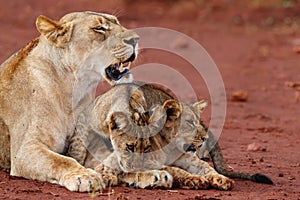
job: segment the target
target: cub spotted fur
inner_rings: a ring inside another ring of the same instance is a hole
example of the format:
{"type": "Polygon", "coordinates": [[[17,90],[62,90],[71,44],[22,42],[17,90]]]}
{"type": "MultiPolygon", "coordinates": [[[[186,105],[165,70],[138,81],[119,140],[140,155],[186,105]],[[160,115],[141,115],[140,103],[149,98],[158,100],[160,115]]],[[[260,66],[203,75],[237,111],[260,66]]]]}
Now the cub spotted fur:
{"type": "Polygon", "coordinates": [[[137,44],[138,36],[133,32],[121,26],[116,17],[111,15],[92,12],[75,12],[63,16],[58,22],[43,16],[39,16],[36,21],[37,28],[41,35],[3,63],[0,69],[0,167],[10,170],[11,175],[59,184],[73,191],[87,191],[103,189],[105,185],[100,175],[93,170],[85,168],[72,158],[64,156],[69,142],[74,132],[78,117],[91,102],[91,93],[100,80],[105,80],[112,84],[122,81],[122,77],[128,73],[127,65],[137,57],[137,44]]]}
{"type": "MultiPolygon", "coordinates": [[[[192,152],[197,151],[208,151],[212,159],[215,168],[217,172],[228,177],[233,178],[237,178],[249,180],[260,183],[273,184],[272,180],[270,178],[263,174],[258,173],[252,174],[247,173],[243,172],[239,172],[231,171],[227,169],[224,163],[222,152],[220,148],[218,143],[213,134],[200,119],[200,114],[197,119],[200,123],[200,127],[205,130],[198,131],[196,135],[194,135],[194,139],[189,138],[187,141],[187,138],[183,138],[181,134],[176,135],[176,140],[180,141],[185,141],[185,144],[191,144],[185,146],[184,150],[188,152],[188,151],[192,152]],[[203,146],[201,140],[199,141],[199,137],[205,134],[209,137],[205,140],[203,146]],[[190,143],[186,142],[190,140],[190,143]]],[[[164,129],[160,132],[169,136],[168,142],[170,142],[170,138],[174,138],[174,135],[170,133],[168,129],[164,129]]],[[[157,88],[159,90],[154,92],[156,93],[152,93],[152,99],[156,94],[158,97],[163,95],[158,93],[163,93],[167,94],[166,92],[157,88]]],[[[189,129],[185,127],[181,120],[181,126],[179,127],[183,128],[178,132],[183,132],[189,129]]],[[[149,85],[144,85],[144,87],[149,87],[149,85]]],[[[188,130],[186,134],[191,134],[188,130]]],[[[182,119],[186,117],[181,116],[182,119]]],[[[153,88],[153,86],[150,87],[153,88]]]]}
{"type": "MultiPolygon", "coordinates": [[[[252,174],[247,173],[243,172],[239,172],[229,171],[226,167],[223,160],[222,152],[218,144],[218,143],[213,134],[203,123],[200,118],[199,114],[197,119],[200,123],[200,127],[205,130],[198,130],[197,134],[193,134],[189,131],[187,131],[189,127],[185,127],[181,120],[180,126],[181,130],[179,130],[180,133],[186,131],[185,135],[194,136],[194,139],[188,138],[184,138],[182,134],[175,135],[171,134],[168,134],[170,130],[166,129],[166,127],[160,132],[170,137],[166,137],[169,143],[174,137],[178,141],[184,142],[185,146],[182,146],[185,151],[192,151],[190,152],[199,151],[204,151],[204,149],[209,152],[213,162],[215,168],[217,172],[228,177],[233,178],[237,178],[249,180],[260,183],[273,184],[272,180],[270,178],[263,174],[258,173],[252,174]],[[208,139],[205,140],[202,146],[202,140],[198,139],[207,133],[208,139]]],[[[164,91],[149,85],[145,85],[141,87],[150,88],[150,91],[152,91],[151,98],[156,95],[160,98],[164,95],[159,93],[165,93],[166,96],[168,94],[164,91]]],[[[182,115],[181,118],[187,119],[192,115],[187,115],[186,114],[187,118],[182,115]]],[[[194,124],[195,122],[191,123],[194,124]]]]}
{"type": "MultiPolygon", "coordinates": [[[[88,120],[92,122],[90,128],[102,135],[107,135],[111,140],[114,151],[109,157],[104,160],[102,164],[98,161],[97,171],[105,175],[109,170],[104,167],[110,167],[119,180],[125,182],[129,185],[137,187],[144,187],[148,185],[151,187],[162,186],[164,182],[161,183],[160,176],[156,176],[152,174],[148,180],[153,180],[147,183],[137,181],[139,176],[145,173],[151,174],[149,171],[143,172],[143,170],[154,170],[161,169],[160,173],[167,172],[173,176],[175,186],[183,188],[196,189],[205,189],[210,185],[216,188],[226,190],[230,189],[233,185],[233,181],[218,173],[206,163],[191,153],[185,152],[198,148],[208,135],[200,123],[200,113],[207,104],[203,101],[189,105],[177,102],[168,94],[153,85],[143,84],[124,84],[115,86],[110,90],[97,98],[90,118],[82,124],[88,124],[88,120]],[[154,104],[157,107],[151,110],[154,104]]],[[[85,159],[81,160],[85,165],[93,168],[97,165],[97,161],[90,162],[91,154],[97,157],[99,149],[92,145],[92,149],[89,141],[95,141],[94,136],[92,140],[88,140],[85,144],[89,151],[85,159]]],[[[87,138],[85,133],[91,134],[91,130],[82,126],[77,133],[83,134],[84,141],[87,138]]],[[[81,152],[76,152],[73,147],[73,151],[67,153],[75,159],[81,152]]],[[[71,145],[72,147],[79,145],[71,145]]]]}

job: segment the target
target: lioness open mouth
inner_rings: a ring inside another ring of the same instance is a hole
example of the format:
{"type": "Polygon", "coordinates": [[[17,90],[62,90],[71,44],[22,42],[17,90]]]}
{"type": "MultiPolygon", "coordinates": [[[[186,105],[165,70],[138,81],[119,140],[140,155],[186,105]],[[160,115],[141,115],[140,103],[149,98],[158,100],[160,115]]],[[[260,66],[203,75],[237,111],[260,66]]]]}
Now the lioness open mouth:
{"type": "Polygon", "coordinates": [[[135,58],[136,57],[135,54],[132,54],[126,61],[118,63],[115,63],[108,66],[105,70],[107,77],[115,81],[117,81],[123,77],[124,76],[130,73],[130,67],[131,63],[135,58]]]}

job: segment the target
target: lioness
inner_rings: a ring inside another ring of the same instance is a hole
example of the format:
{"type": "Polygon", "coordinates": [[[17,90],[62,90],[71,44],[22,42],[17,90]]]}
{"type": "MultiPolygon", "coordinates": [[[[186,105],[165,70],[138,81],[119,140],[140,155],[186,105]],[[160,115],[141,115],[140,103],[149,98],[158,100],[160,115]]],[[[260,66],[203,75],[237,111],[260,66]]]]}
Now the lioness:
{"type": "Polygon", "coordinates": [[[91,101],[91,93],[100,80],[105,80],[112,84],[122,81],[122,77],[128,74],[130,64],[137,56],[137,46],[138,35],[120,25],[116,17],[112,15],[92,12],[75,12],[63,16],[58,22],[43,16],[39,16],[36,21],[37,28],[41,35],[3,63],[0,69],[0,167],[10,170],[11,175],[17,176],[60,184],[70,190],[82,192],[101,189],[105,187],[101,176],[91,169],[85,168],[72,158],[64,156],[70,139],[73,135],[78,116],[91,101]]]}

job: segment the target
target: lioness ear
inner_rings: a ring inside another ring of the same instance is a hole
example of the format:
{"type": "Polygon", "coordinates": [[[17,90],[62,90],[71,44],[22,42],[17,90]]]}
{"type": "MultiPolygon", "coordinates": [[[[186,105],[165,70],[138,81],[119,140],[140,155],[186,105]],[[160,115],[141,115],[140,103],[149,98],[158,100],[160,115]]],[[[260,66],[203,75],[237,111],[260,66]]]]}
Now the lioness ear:
{"type": "Polygon", "coordinates": [[[62,48],[68,43],[70,39],[72,34],[73,27],[74,26],[69,23],[60,24],[60,23],[50,19],[42,15],[38,17],[36,21],[36,26],[39,32],[43,35],[50,41],[56,45],[58,47],[62,48]]]}
{"type": "Polygon", "coordinates": [[[124,114],[126,113],[118,112],[114,112],[116,113],[112,113],[110,117],[109,128],[110,132],[114,131],[115,130],[122,130],[122,132],[126,132],[130,130],[130,123],[128,117],[124,114]]]}
{"type": "Polygon", "coordinates": [[[198,112],[196,113],[202,113],[204,109],[207,105],[207,102],[204,100],[200,100],[202,101],[196,102],[193,104],[192,103],[192,107],[198,112]]]}
{"type": "Polygon", "coordinates": [[[166,122],[165,127],[169,127],[173,126],[174,122],[179,118],[182,112],[182,107],[180,103],[178,101],[174,100],[166,100],[163,105],[163,107],[165,110],[167,115],[167,119],[166,122]]]}

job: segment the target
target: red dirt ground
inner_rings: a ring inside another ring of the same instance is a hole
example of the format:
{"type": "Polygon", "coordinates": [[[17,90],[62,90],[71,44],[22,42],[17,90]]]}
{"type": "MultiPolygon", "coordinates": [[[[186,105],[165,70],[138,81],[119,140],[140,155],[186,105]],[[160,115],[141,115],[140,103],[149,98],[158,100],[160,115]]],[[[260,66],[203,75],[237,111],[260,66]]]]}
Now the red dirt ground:
{"type": "MultiPolygon", "coordinates": [[[[0,63],[38,35],[34,25],[36,17],[41,14],[58,19],[67,12],[90,10],[100,12],[106,12],[118,15],[121,22],[124,26],[131,28],[149,26],[164,27],[182,32],[193,38],[201,44],[213,58],[219,68],[226,88],[227,98],[227,112],[225,125],[219,141],[227,164],[235,170],[265,173],[273,179],[275,185],[265,185],[236,179],[235,187],[231,191],[205,190],[146,190],[121,187],[113,187],[114,193],[110,195],[106,194],[96,194],[95,199],[267,199],[300,199],[300,87],[295,84],[300,82],[300,4],[298,0],[282,1],[278,0],[214,1],[176,1],[116,0],[112,1],[80,0],[76,1],[68,0],[63,1],[29,0],[25,1],[15,0],[6,1],[0,0],[1,5],[0,10],[0,63]],[[231,101],[232,94],[239,90],[244,90],[250,94],[246,102],[231,101]],[[248,149],[248,145],[253,143],[260,147],[256,152],[248,149]]],[[[4,171],[0,171],[0,199],[87,199],[92,198],[91,194],[71,192],[60,186],[11,176],[4,171]]],[[[175,65],[179,63],[167,54],[159,56],[159,52],[151,51],[143,51],[137,64],[161,61],[161,57],[169,65],[175,65]]],[[[205,99],[209,97],[204,85],[199,85],[195,88],[205,99]]],[[[204,116],[209,120],[209,111],[204,116]]],[[[190,75],[191,81],[194,76],[190,75]]]]}

